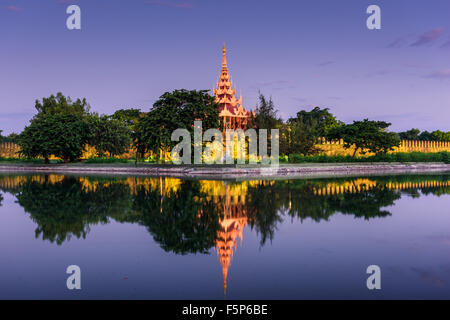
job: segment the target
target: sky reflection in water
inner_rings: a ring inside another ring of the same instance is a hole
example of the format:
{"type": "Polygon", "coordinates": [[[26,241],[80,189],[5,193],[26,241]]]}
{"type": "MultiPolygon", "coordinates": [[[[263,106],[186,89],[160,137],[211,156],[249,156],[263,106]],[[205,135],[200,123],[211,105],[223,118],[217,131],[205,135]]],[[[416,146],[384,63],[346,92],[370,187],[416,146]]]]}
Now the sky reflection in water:
{"type": "Polygon", "coordinates": [[[0,249],[2,260],[0,267],[0,298],[51,298],[74,299],[82,298],[193,299],[222,299],[389,298],[450,298],[450,175],[366,177],[304,180],[250,181],[234,181],[184,180],[168,178],[43,175],[14,175],[0,174],[0,249]],[[66,267],[72,264],[80,265],[82,272],[82,291],[69,291],[66,287],[66,267]],[[372,264],[380,265],[382,272],[382,290],[370,292],[366,287],[366,267],[372,264]]]}

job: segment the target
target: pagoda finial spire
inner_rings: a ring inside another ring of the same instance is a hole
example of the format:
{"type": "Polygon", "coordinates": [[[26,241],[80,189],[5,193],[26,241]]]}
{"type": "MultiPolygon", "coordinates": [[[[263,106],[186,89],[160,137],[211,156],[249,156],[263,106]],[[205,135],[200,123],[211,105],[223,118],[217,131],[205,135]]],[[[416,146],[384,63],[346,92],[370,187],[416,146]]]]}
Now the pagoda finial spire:
{"type": "Polygon", "coordinates": [[[222,48],[223,54],[222,68],[223,67],[227,67],[226,52],[225,41],[223,44],[223,50],[222,48]]]}

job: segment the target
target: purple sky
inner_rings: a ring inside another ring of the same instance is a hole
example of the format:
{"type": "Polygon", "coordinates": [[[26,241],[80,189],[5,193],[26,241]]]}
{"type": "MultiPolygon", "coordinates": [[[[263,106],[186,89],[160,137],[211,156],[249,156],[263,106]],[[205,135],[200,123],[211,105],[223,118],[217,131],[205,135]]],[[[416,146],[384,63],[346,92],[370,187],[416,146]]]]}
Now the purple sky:
{"type": "Polygon", "coordinates": [[[228,51],[228,63],[238,93],[242,92],[245,107],[254,108],[258,90],[272,97],[283,118],[295,115],[297,111],[315,106],[328,107],[340,119],[347,122],[365,117],[392,122],[392,130],[403,130],[416,127],[422,130],[450,130],[450,0],[424,1],[307,0],[301,1],[231,0],[227,1],[207,0],[0,0],[0,128],[6,133],[21,131],[35,112],[34,101],[60,91],[73,98],[86,97],[93,111],[109,114],[120,108],[135,107],[147,111],[155,100],[166,91],[182,88],[193,89],[212,89],[220,70],[221,48],[224,40],[228,51]],[[82,31],[66,29],[66,9],[69,4],[78,4],[82,11],[82,31]],[[378,4],[382,10],[382,29],[373,31],[366,29],[366,8],[371,4],[378,4]]]}

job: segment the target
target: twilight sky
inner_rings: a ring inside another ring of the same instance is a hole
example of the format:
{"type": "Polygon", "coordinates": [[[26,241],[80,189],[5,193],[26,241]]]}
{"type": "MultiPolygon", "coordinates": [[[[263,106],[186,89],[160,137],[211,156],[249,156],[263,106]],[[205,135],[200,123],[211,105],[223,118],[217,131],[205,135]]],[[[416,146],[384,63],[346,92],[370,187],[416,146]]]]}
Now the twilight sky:
{"type": "Polygon", "coordinates": [[[238,93],[242,91],[244,107],[253,109],[257,101],[258,90],[273,99],[283,118],[295,115],[301,109],[310,109],[314,106],[327,107],[341,120],[348,122],[364,118],[393,122],[391,130],[403,130],[416,127],[422,130],[450,130],[450,0],[399,0],[393,1],[367,0],[227,0],[0,0],[0,128],[6,133],[21,131],[35,112],[34,101],[60,91],[73,98],[86,97],[93,111],[109,114],[120,108],[133,107],[147,111],[155,100],[166,91],[183,88],[192,89],[212,89],[220,70],[222,43],[226,42],[228,64],[238,93]],[[82,30],[67,30],[66,25],[66,7],[71,4],[79,5],[82,12],[82,30]],[[381,6],[382,30],[368,30],[366,26],[366,9],[371,3],[381,6]]]}

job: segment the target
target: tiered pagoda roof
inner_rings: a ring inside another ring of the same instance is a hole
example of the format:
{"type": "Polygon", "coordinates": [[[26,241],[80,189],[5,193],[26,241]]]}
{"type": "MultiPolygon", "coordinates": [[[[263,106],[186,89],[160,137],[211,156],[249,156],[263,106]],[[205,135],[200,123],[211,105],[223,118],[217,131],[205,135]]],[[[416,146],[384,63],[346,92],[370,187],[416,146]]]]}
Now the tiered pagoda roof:
{"type": "Polygon", "coordinates": [[[238,100],[236,97],[236,89],[232,87],[233,83],[228,69],[226,57],[226,49],[224,44],[223,49],[222,67],[220,75],[217,81],[217,86],[213,91],[215,98],[216,103],[220,104],[219,113],[220,117],[241,118],[242,123],[246,125],[247,118],[251,116],[251,112],[246,110],[242,105],[242,96],[240,96],[238,100]]]}

